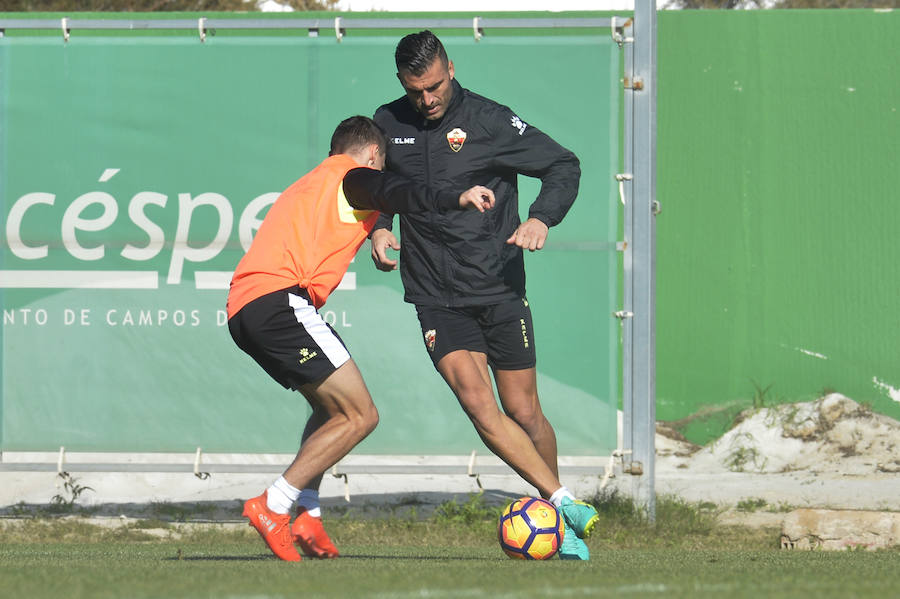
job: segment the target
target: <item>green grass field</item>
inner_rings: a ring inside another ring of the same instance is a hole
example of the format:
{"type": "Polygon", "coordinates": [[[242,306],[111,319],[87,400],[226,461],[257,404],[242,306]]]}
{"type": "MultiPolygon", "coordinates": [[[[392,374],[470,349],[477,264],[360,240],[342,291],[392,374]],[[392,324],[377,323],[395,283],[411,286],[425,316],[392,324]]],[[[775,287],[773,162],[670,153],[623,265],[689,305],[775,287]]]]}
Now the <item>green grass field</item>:
{"type": "Polygon", "coordinates": [[[813,552],[783,551],[777,548],[777,530],[754,530],[716,525],[714,514],[676,501],[661,501],[656,525],[643,522],[621,504],[601,511],[603,519],[589,542],[593,558],[588,564],[558,561],[524,562],[506,558],[495,543],[495,511],[476,504],[450,505],[425,519],[410,517],[357,518],[350,515],[325,521],[343,555],[336,560],[283,563],[272,557],[255,532],[244,526],[190,525],[150,520],[113,528],[97,526],[84,518],[19,518],[0,527],[0,596],[31,599],[134,598],[210,598],[345,597],[360,598],[575,597],[844,597],[879,598],[896,596],[900,585],[900,551],[813,552]]]}
{"type": "Polygon", "coordinates": [[[258,542],[211,544],[163,542],[150,543],[34,544],[4,545],[0,551],[0,580],[5,598],[172,598],[359,597],[605,597],[609,596],[714,597],[893,597],[900,586],[900,561],[896,552],[852,553],[635,549],[595,551],[590,563],[513,561],[506,558],[489,542],[474,547],[453,547],[345,544],[343,558],[326,561],[306,560],[298,564],[280,562],[270,556],[258,542]]]}

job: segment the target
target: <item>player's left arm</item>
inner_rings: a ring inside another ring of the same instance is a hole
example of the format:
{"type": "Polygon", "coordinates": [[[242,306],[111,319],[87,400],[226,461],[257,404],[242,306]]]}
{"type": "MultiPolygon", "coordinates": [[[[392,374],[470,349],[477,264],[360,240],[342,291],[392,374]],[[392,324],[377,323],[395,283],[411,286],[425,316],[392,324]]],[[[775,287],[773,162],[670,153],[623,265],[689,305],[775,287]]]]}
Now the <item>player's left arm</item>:
{"type": "Polygon", "coordinates": [[[493,160],[496,167],[541,179],[541,190],[529,210],[529,218],[512,233],[506,242],[531,251],[542,249],[550,228],[562,221],[576,199],[579,187],[581,170],[579,161],[575,154],[562,146],[546,134],[520,118],[508,108],[503,107],[495,121],[494,126],[498,150],[493,160]]]}

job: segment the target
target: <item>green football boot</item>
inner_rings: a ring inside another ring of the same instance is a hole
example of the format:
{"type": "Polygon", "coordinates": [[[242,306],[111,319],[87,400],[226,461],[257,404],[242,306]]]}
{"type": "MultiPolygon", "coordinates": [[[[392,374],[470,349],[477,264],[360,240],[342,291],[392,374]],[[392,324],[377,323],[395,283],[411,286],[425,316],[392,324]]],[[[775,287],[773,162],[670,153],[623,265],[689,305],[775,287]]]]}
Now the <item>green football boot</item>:
{"type": "Polygon", "coordinates": [[[561,560],[579,560],[586,561],[590,559],[589,550],[585,542],[576,535],[564,518],[564,533],[563,540],[559,549],[558,553],[561,560]]]}
{"type": "Polygon", "coordinates": [[[567,497],[563,497],[559,510],[561,512],[566,523],[579,539],[587,538],[591,533],[599,518],[597,510],[591,505],[582,501],[574,501],[567,497]]]}

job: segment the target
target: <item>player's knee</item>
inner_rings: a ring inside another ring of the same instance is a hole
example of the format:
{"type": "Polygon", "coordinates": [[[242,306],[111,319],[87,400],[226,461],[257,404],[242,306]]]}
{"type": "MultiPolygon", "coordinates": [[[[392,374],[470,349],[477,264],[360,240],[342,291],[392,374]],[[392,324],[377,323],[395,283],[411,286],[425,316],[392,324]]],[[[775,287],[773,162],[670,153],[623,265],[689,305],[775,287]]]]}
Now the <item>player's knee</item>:
{"type": "Polygon", "coordinates": [[[366,436],[375,430],[379,422],[379,415],[377,409],[374,404],[371,404],[367,410],[365,410],[362,416],[361,429],[363,436],[366,436]]]}
{"type": "Polygon", "coordinates": [[[464,409],[479,433],[492,433],[501,426],[501,414],[492,397],[490,401],[474,401],[464,405],[464,409]]]}
{"type": "Polygon", "coordinates": [[[371,402],[368,405],[355,407],[357,408],[345,413],[343,416],[348,427],[346,434],[357,441],[361,440],[370,434],[376,427],[379,421],[379,416],[376,407],[371,402]]]}
{"type": "Polygon", "coordinates": [[[549,424],[540,409],[533,406],[526,406],[508,411],[508,416],[516,422],[522,428],[530,434],[535,433],[541,430],[549,424]]]}
{"type": "Polygon", "coordinates": [[[360,408],[353,419],[354,429],[361,438],[366,436],[372,432],[376,427],[379,421],[379,416],[374,403],[370,402],[368,404],[360,408]]]}

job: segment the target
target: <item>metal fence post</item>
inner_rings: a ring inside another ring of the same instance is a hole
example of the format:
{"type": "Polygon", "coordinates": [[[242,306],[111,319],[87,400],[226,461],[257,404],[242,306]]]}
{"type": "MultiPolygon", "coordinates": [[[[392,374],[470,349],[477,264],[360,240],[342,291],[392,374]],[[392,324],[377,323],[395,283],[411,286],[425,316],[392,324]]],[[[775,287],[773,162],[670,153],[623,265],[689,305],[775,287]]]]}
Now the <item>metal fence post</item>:
{"type": "Polygon", "coordinates": [[[626,457],[626,471],[632,474],[632,496],[651,521],[655,520],[655,256],[656,251],[655,218],[660,206],[656,200],[656,108],[657,86],[656,40],[657,20],[655,0],[635,0],[633,53],[634,67],[630,89],[626,89],[626,101],[633,101],[634,117],[632,152],[632,200],[626,208],[630,213],[632,227],[630,243],[631,251],[631,275],[630,279],[632,306],[630,355],[625,362],[625,367],[630,369],[630,397],[624,397],[626,405],[630,404],[630,418],[626,417],[626,449],[631,448],[630,460],[626,457]]]}

